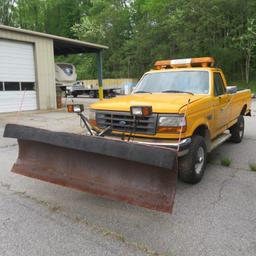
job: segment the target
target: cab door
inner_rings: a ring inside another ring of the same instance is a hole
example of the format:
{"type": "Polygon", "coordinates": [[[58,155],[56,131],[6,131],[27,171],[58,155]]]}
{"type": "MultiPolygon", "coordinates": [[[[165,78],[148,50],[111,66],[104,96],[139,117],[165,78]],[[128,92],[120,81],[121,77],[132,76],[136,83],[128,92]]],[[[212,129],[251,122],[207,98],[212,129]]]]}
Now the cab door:
{"type": "Polygon", "coordinates": [[[230,95],[226,93],[226,87],[224,86],[224,82],[222,76],[220,72],[213,72],[214,92],[214,105],[213,103],[214,109],[214,118],[215,136],[216,136],[226,130],[227,125],[229,121],[230,109],[230,95]]]}

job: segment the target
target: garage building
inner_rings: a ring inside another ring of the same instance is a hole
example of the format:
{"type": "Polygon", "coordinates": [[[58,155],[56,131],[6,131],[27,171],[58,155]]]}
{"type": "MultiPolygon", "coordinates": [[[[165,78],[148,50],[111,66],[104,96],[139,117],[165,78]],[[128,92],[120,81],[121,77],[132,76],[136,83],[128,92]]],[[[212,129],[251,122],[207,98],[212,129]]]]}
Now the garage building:
{"type": "Polygon", "coordinates": [[[34,110],[38,109],[43,110],[56,108],[56,94],[55,75],[54,56],[61,55],[84,53],[96,53],[98,57],[99,69],[99,79],[102,80],[102,65],[101,54],[102,50],[107,48],[106,46],[95,44],[47,34],[1,25],[0,26],[0,113],[7,112],[30,110],[34,110]]]}

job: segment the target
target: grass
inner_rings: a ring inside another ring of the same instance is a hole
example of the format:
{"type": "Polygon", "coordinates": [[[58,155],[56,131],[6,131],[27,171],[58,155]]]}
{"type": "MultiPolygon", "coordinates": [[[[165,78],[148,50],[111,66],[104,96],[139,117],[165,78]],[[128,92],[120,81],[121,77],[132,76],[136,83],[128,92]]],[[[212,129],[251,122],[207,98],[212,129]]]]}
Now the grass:
{"type": "Polygon", "coordinates": [[[252,80],[248,83],[250,84],[248,84],[247,85],[245,81],[235,81],[230,83],[230,85],[234,85],[238,87],[238,89],[252,89],[250,90],[254,93],[256,93],[256,80],[252,80]]]}
{"type": "Polygon", "coordinates": [[[251,163],[250,165],[249,163],[250,170],[254,172],[256,172],[256,163],[251,163]]]}
{"type": "Polygon", "coordinates": [[[221,165],[224,166],[229,167],[231,163],[231,159],[230,159],[227,157],[223,157],[221,160],[221,165]]]}

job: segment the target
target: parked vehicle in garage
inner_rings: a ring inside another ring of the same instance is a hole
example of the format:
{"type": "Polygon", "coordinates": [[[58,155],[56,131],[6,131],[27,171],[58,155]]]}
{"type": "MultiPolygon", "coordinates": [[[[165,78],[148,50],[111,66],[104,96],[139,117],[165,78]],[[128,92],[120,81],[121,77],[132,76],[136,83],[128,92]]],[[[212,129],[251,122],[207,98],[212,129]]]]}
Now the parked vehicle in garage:
{"type": "Polygon", "coordinates": [[[55,63],[55,74],[56,86],[58,86],[65,90],[67,86],[71,86],[75,83],[77,79],[77,75],[76,70],[74,65],[70,63],[55,63]]]}

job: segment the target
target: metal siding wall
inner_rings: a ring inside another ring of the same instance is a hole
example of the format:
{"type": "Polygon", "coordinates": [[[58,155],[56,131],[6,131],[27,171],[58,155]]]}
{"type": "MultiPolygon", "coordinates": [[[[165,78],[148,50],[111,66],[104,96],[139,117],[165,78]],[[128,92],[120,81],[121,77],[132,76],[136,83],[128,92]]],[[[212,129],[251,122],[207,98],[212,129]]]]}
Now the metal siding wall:
{"type": "Polygon", "coordinates": [[[51,39],[34,36],[31,36],[20,33],[9,31],[0,28],[0,38],[20,41],[34,43],[35,47],[35,59],[36,67],[37,95],[38,99],[39,109],[56,109],[56,91],[55,80],[54,59],[53,40],[51,39]]]}
{"type": "Polygon", "coordinates": [[[9,112],[13,112],[19,110],[19,111],[34,110],[37,108],[37,104],[35,94],[37,93],[34,91],[0,91],[0,105],[1,105],[0,109],[0,113],[9,112]]]}

